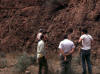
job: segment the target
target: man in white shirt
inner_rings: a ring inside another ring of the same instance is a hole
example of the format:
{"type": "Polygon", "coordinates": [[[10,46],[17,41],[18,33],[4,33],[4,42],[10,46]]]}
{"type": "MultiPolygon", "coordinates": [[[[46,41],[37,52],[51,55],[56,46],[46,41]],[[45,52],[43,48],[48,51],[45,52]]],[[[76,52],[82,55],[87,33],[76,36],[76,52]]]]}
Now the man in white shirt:
{"type": "Polygon", "coordinates": [[[88,69],[89,74],[92,74],[92,68],[90,58],[90,53],[91,47],[93,40],[92,36],[88,34],[88,33],[87,29],[83,29],[82,32],[83,35],[80,37],[79,42],[80,43],[82,41],[81,56],[82,61],[83,73],[84,74],[86,74],[86,63],[87,61],[88,69]],[[85,63],[85,61],[86,61],[86,62],[85,63]]]}
{"type": "Polygon", "coordinates": [[[67,35],[65,35],[64,38],[64,40],[60,42],[59,47],[58,47],[60,51],[60,55],[61,63],[61,74],[70,74],[71,70],[71,65],[72,53],[74,52],[74,48],[75,48],[74,44],[71,40],[67,39],[67,35]]]}
{"type": "Polygon", "coordinates": [[[40,40],[38,41],[37,52],[37,57],[39,64],[39,70],[38,74],[42,74],[42,69],[45,69],[44,72],[44,74],[47,74],[48,70],[48,68],[46,56],[45,43],[45,36],[43,34],[40,36],[40,40]],[[43,67],[44,67],[45,68],[43,68],[43,67]]]}

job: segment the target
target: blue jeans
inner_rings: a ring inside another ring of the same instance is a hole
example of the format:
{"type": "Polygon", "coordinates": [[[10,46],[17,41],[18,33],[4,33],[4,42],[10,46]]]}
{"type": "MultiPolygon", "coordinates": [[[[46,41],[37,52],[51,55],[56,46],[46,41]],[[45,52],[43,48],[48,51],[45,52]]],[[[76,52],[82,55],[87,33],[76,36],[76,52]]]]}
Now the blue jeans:
{"type": "Polygon", "coordinates": [[[82,64],[83,70],[83,74],[86,74],[86,61],[87,63],[88,69],[88,73],[91,74],[92,74],[92,68],[90,58],[90,49],[88,50],[83,50],[82,48],[81,53],[82,64]]]}

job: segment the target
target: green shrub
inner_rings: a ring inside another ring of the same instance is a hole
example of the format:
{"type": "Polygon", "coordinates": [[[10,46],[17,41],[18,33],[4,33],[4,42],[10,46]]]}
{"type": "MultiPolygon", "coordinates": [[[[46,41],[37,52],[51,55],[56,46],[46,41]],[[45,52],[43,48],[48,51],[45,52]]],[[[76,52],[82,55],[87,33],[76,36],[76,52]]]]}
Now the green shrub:
{"type": "Polygon", "coordinates": [[[6,56],[4,52],[0,52],[0,58],[5,58],[6,56]]]}
{"type": "Polygon", "coordinates": [[[14,72],[24,72],[27,68],[28,67],[33,64],[34,64],[35,60],[36,61],[35,57],[29,56],[28,57],[27,53],[23,53],[22,56],[19,57],[17,62],[15,66],[14,67],[14,72]]]}
{"type": "Polygon", "coordinates": [[[3,58],[1,58],[0,61],[0,68],[4,68],[7,67],[7,59],[3,58]]]}

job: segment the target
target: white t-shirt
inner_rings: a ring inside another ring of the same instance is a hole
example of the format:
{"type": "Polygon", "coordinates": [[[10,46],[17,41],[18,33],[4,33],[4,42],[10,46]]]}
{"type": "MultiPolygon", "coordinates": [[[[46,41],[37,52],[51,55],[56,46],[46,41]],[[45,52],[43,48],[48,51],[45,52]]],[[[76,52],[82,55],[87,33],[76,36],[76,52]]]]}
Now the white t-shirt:
{"type": "Polygon", "coordinates": [[[43,40],[41,40],[38,42],[37,49],[37,58],[39,58],[43,56],[45,56],[45,45],[43,40]]]}
{"type": "Polygon", "coordinates": [[[61,41],[58,48],[63,50],[65,54],[66,53],[68,52],[73,48],[75,48],[75,45],[74,44],[71,40],[65,39],[62,41],[61,41]]]}
{"type": "Polygon", "coordinates": [[[88,34],[85,34],[80,37],[82,40],[82,47],[83,45],[82,49],[84,50],[88,50],[91,49],[91,41],[93,40],[92,36],[88,34]]]}

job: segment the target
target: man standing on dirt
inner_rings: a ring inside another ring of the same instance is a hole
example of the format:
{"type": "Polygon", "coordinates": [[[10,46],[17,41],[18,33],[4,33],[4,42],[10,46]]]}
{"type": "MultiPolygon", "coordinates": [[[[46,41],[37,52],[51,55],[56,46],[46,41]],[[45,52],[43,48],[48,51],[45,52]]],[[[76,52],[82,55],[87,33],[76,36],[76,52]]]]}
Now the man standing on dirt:
{"type": "Polygon", "coordinates": [[[64,40],[60,42],[59,47],[58,47],[60,51],[60,55],[61,65],[61,74],[71,74],[71,64],[72,54],[74,51],[74,47],[75,49],[74,43],[70,40],[69,40],[67,35],[65,35],[64,38],[64,40]]]}
{"type": "Polygon", "coordinates": [[[88,69],[89,74],[92,74],[92,68],[90,58],[91,45],[93,40],[92,36],[88,34],[88,33],[87,29],[83,29],[82,32],[83,35],[80,37],[79,42],[80,43],[82,41],[81,56],[82,61],[83,73],[84,74],[86,74],[86,63],[87,61],[88,69]]]}
{"type": "Polygon", "coordinates": [[[38,41],[37,52],[37,57],[39,65],[39,70],[38,74],[42,74],[42,69],[44,69],[44,74],[48,74],[47,71],[48,73],[48,68],[46,54],[45,45],[45,41],[46,39],[43,33],[40,37],[40,40],[38,41]]]}

